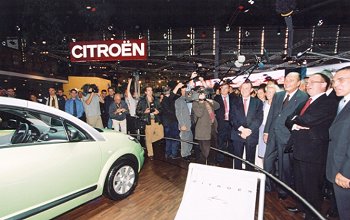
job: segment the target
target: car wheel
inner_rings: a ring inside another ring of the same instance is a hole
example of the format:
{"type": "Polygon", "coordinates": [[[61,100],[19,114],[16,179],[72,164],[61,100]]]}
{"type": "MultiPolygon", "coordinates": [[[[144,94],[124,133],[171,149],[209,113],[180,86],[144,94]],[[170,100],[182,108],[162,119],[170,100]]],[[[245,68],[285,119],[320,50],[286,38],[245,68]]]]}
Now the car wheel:
{"type": "Polygon", "coordinates": [[[107,176],[104,193],[107,197],[113,200],[119,200],[125,198],[133,192],[137,184],[138,178],[138,173],[137,166],[135,162],[129,159],[123,159],[116,162],[111,168],[107,176]]]}

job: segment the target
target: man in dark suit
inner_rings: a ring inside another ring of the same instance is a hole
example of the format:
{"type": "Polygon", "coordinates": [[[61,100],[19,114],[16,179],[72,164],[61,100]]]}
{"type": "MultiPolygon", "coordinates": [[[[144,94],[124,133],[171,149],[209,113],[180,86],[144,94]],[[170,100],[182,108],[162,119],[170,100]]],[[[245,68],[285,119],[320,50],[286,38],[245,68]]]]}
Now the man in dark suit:
{"type": "MultiPolygon", "coordinates": [[[[267,143],[265,156],[264,159],[264,169],[273,174],[275,173],[275,162],[278,158],[278,178],[290,186],[293,185],[292,172],[292,168],[290,164],[290,154],[284,154],[285,147],[290,136],[290,132],[285,125],[285,122],[288,116],[292,114],[300,104],[308,99],[308,95],[298,89],[300,82],[300,74],[296,72],[290,72],[285,76],[284,85],[285,91],[276,93],[273,98],[265,126],[264,133],[264,142],[267,143]]],[[[272,188],[270,179],[266,179],[266,190],[271,192],[272,188]]],[[[284,199],[288,196],[283,190],[279,189],[279,199],[284,199]]]]}
{"type": "Polygon", "coordinates": [[[350,102],[349,104],[350,96],[350,65],[337,71],[333,79],[333,86],[337,96],[344,96],[340,101],[338,106],[337,115],[332,124],[329,130],[329,143],[326,172],[327,179],[333,183],[334,190],[339,214],[340,220],[350,219],[350,147],[350,137],[349,133],[350,127],[350,102]]]}
{"type": "MultiPolygon", "coordinates": [[[[259,128],[262,122],[263,118],[263,103],[258,99],[250,96],[253,89],[250,81],[245,81],[240,87],[241,97],[238,97],[236,102],[231,104],[230,109],[230,122],[232,125],[231,138],[233,142],[233,154],[237,156],[242,158],[244,149],[245,146],[246,154],[246,160],[253,164],[255,163],[255,159],[256,147],[258,143],[259,135],[259,128]]],[[[235,159],[234,162],[234,169],[242,169],[242,161],[235,159]]],[[[254,170],[254,168],[246,164],[246,170],[254,170]]]]}
{"type": "MultiPolygon", "coordinates": [[[[220,87],[220,95],[215,95],[214,100],[220,104],[220,108],[219,109],[215,111],[216,118],[218,123],[218,149],[223,150],[227,150],[227,149],[231,152],[233,152],[233,148],[231,138],[230,139],[231,131],[231,126],[229,121],[230,103],[231,105],[234,101],[234,97],[233,96],[229,94],[229,86],[227,83],[223,83],[220,87]]],[[[221,153],[217,153],[215,159],[217,164],[220,164],[224,162],[224,155],[221,153]]]]}
{"type": "MultiPolygon", "coordinates": [[[[307,102],[300,105],[294,113],[287,118],[286,125],[291,131],[291,135],[290,139],[293,144],[293,167],[296,191],[315,207],[319,211],[321,210],[322,194],[322,188],[324,180],[326,160],[328,148],[328,130],[336,114],[337,108],[337,103],[336,99],[330,99],[325,93],[330,83],[330,79],[326,76],[320,73],[315,73],[309,77],[306,87],[307,92],[310,96],[307,102]]],[[[317,219],[307,208],[303,208],[300,202],[297,207],[292,207],[286,208],[290,211],[295,212],[302,210],[306,213],[306,219],[317,219]]]]}
{"type": "Polygon", "coordinates": [[[44,97],[43,104],[54,107],[55,108],[59,109],[63,111],[65,111],[65,101],[63,97],[59,96],[56,95],[56,91],[55,88],[51,87],[49,89],[49,95],[48,97],[44,97]]]}

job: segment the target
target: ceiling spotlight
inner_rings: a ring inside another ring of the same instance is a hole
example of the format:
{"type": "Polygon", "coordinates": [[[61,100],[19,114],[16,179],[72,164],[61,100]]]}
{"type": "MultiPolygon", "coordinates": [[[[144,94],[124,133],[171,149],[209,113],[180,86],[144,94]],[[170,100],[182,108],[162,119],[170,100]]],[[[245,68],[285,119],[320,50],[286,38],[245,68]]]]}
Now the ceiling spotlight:
{"type": "Polygon", "coordinates": [[[247,38],[250,34],[250,33],[247,29],[247,31],[245,31],[245,35],[247,38]]]}
{"type": "Polygon", "coordinates": [[[6,46],[6,41],[2,41],[2,45],[5,46],[6,46]]]}
{"type": "Polygon", "coordinates": [[[48,43],[44,40],[42,42],[42,44],[46,45],[44,44],[48,43]]]}
{"type": "Polygon", "coordinates": [[[163,36],[164,39],[168,39],[166,38],[168,37],[166,33],[164,33],[163,36]]]}
{"type": "Polygon", "coordinates": [[[76,42],[76,38],[72,38],[72,42],[76,42]]]}
{"type": "Polygon", "coordinates": [[[189,34],[186,35],[189,39],[191,35],[189,34]]]}
{"type": "Polygon", "coordinates": [[[17,24],[16,29],[18,31],[22,30],[21,29],[17,24]]]}
{"type": "Polygon", "coordinates": [[[323,21],[324,20],[320,19],[317,24],[317,26],[322,26],[323,25],[323,21]]]}
{"type": "Polygon", "coordinates": [[[86,6],[87,11],[88,10],[91,10],[92,7],[90,6],[86,6]]]}
{"type": "Polygon", "coordinates": [[[113,29],[113,25],[109,25],[111,26],[108,26],[108,30],[111,31],[113,29]]]}
{"type": "Polygon", "coordinates": [[[230,27],[228,23],[225,30],[227,31],[225,32],[228,32],[230,31],[230,27]]]}
{"type": "Polygon", "coordinates": [[[278,37],[279,36],[281,35],[281,30],[282,29],[278,28],[276,33],[278,37]]]}
{"type": "Polygon", "coordinates": [[[248,3],[252,5],[255,3],[253,0],[248,0],[248,3]]]}
{"type": "Polygon", "coordinates": [[[248,9],[244,10],[244,13],[250,12],[248,11],[251,9],[248,9]]]}

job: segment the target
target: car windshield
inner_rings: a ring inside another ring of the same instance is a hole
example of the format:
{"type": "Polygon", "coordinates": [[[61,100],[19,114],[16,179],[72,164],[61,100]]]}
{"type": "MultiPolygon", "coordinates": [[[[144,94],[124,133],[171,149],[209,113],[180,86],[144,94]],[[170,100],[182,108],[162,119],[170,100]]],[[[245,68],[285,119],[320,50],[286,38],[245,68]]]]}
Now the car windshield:
{"type": "Polygon", "coordinates": [[[0,109],[0,130],[2,131],[0,135],[2,140],[0,141],[0,145],[4,145],[25,143],[48,142],[64,142],[69,141],[69,137],[67,135],[67,131],[62,120],[57,116],[51,115],[47,113],[27,109],[19,108],[7,108],[5,107],[0,109]]]}

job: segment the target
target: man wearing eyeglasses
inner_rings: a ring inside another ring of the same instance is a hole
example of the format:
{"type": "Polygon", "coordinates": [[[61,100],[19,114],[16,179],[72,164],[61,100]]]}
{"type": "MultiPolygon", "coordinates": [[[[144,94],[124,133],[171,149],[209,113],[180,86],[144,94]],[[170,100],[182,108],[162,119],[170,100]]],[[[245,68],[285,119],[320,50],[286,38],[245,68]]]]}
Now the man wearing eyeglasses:
{"type": "Polygon", "coordinates": [[[333,79],[333,87],[337,96],[344,96],[339,102],[336,116],[329,130],[329,145],[326,171],[327,179],[333,183],[334,190],[337,203],[340,220],[350,219],[350,147],[350,106],[349,102],[350,98],[350,65],[337,71],[333,79]]]}
{"type": "MultiPolygon", "coordinates": [[[[310,97],[307,101],[299,105],[295,112],[287,118],[286,125],[291,131],[290,143],[293,143],[293,170],[294,174],[296,191],[315,207],[319,211],[321,210],[323,178],[324,178],[328,146],[328,130],[336,114],[337,108],[336,99],[331,99],[325,94],[330,84],[330,78],[320,73],[316,73],[310,76],[306,84],[306,90],[310,97]]],[[[306,214],[306,219],[317,219],[308,208],[304,208],[301,203],[297,203],[297,207],[287,207],[288,211],[295,212],[304,211],[306,214]]]]}

